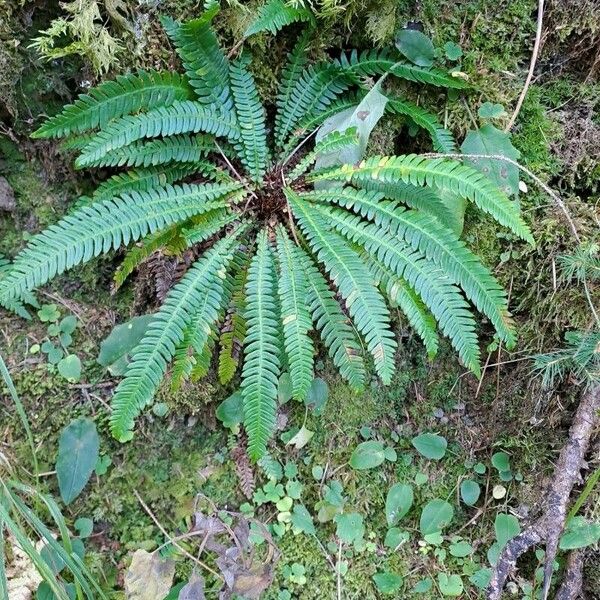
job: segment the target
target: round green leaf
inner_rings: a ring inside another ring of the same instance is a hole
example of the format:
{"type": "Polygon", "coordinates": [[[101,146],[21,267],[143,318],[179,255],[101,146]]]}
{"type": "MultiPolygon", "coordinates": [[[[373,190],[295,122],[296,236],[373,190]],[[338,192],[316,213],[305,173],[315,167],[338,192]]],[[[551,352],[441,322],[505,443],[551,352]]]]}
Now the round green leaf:
{"type": "Polygon", "coordinates": [[[492,464],[499,472],[503,472],[510,471],[510,460],[509,455],[503,452],[498,452],[493,455],[491,460],[492,464]]]}
{"type": "Polygon", "coordinates": [[[358,445],[352,454],[349,463],[351,467],[357,470],[364,470],[374,468],[382,464],[385,459],[384,443],[377,441],[367,441],[358,445]]]}
{"type": "Polygon", "coordinates": [[[463,593],[464,589],[461,577],[458,575],[448,575],[444,573],[438,573],[438,585],[442,594],[445,596],[455,597],[459,596],[463,593]]]}
{"type": "Polygon", "coordinates": [[[416,448],[418,452],[427,458],[435,460],[439,460],[445,456],[447,446],[447,442],[445,438],[436,434],[425,433],[415,437],[411,441],[412,445],[416,448]]]}
{"type": "Polygon", "coordinates": [[[59,326],[61,332],[67,334],[72,334],[75,330],[77,326],[77,318],[71,315],[62,319],[59,326]]]}
{"type": "Polygon", "coordinates": [[[216,410],[216,417],[222,422],[225,427],[231,428],[240,423],[243,419],[243,398],[241,392],[238,391],[233,394],[220,403],[216,410]]]}
{"type": "Polygon", "coordinates": [[[460,59],[463,54],[462,50],[459,45],[453,42],[449,41],[444,44],[444,51],[447,59],[451,61],[456,61],[460,59]]]}
{"type": "Polygon", "coordinates": [[[397,483],[392,486],[389,491],[387,496],[385,508],[387,521],[390,526],[394,525],[400,521],[409,511],[413,503],[414,496],[412,486],[407,484],[397,483]]]}
{"type": "Polygon", "coordinates": [[[88,537],[92,534],[93,530],[93,520],[85,517],[81,517],[75,521],[74,526],[78,533],[80,538],[84,539],[88,537]]]}
{"type": "Polygon", "coordinates": [[[499,513],[496,517],[494,525],[497,540],[501,548],[511,539],[520,533],[520,525],[518,519],[512,515],[503,513],[499,513]]]}
{"type": "Polygon", "coordinates": [[[363,522],[363,517],[357,513],[351,513],[347,514],[339,514],[335,516],[334,520],[337,526],[336,533],[337,536],[342,542],[349,543],[362,539],[365,530],[363,522]]]}
{"type": "Polygon", "coordinates": [[[311,409],[316,416],[321,415],[327,402],[329,390],[327,383],[322,378],[315,378],[313,380],[306,397],[305,401],[305,405],[311,409]]]}
{"type": "Polygon", "coordinates": [[[474,550],[472,546],[468,542],[464,541],[460,541],[450,545],[449,550],[451,555],[459,558],[463,558],[471,554],[474,550]]]}
{"type": "Polygon", "coordinates": [[[316,533],[313,518],[305,507],[300,504],[295,504],[292,511],[291,520],[292,525],[296,528],[309,535],[313,535],[316,533]]]}
{"type": "Polygon", "coordinates": [[[482,118],[491,118],[489,119],[498,118],[504,116],[507,114],[504,108],[501,104],[488,102],[484,102],[480,107],[478,111],[478,115],[482,118]]]}
{"type": "Polygon", "coordinates": [[[432,42],[426,35],[419,31],[412,29],[402,29],[397,33],[395,43],[400,52],[409,60],[418,66],[427,67],[432,66],[435,55],[434,47],[432,42]]]}
{"type": "Polygon", "coordinates": [[[479,498],[481,490],[480,486],[477,482],[470,480],[462,480],[460,487],[460,494],[463,502],[469,506],[472,506],[476,504],[479,498]]]}
{"type": "Polygon", "coordinates": [[[78,496],[85,486],[95,467],[98,459],[99,445],[99,439],[94,422],[86,418],[78,418],[70,423],[63,431],[60,436],[56,468],[60,494],[64,502],[68,504],[78,496]]]}
{"type": "Polygon", "coordinates": [[[429,535],[437,532],[441,532],[452,520],[454,513],[453,507],[446,501],[439,499],[434,499],[426,504],[422,511],[420,521],[420,530],[423,535],[429,535]]]}
{"type": "Polygon", "coordinates": [[[564,533],[560,540],[560,548],[563,550],[571,550],[585,547],[597,543],[600,539],[600,523],[591,523],[582,517],[574,517],[568,523],[564,533]]]}
{"type": "Polygon", "coordinates": [[[293,395],[293,391],[291,377],[289,373],[285,372],[280,375],[278,382],[278,400],[280,404],[285,404],[291,399],[293,395]]]}
{"type": "Polygon", "coordinates": [[[388,571],[381,573],[377,573],[373,575],[373,579],[378,591],[382,594],[387,595],[396,593],[401,588],[403,583],[403,579],[400,575],[388,571]]]}
{"type": "Polygon", "coordinates": [[[155,403],[152,407],[152,411],[154,415],[160,418],[164,417],[169,412],[169,408],[168,404],[163,402],[158,402],[160,403],[155,403]]]}

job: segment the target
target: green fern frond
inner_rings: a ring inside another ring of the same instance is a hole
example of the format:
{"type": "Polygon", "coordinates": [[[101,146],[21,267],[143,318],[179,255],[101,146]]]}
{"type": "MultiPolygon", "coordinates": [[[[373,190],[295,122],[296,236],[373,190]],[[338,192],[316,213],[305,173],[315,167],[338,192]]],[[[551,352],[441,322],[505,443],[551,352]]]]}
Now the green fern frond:
{"type": "Polygon", "coordinates": [[[306,22],[313,19],[312,13],[308,10],[301,6],[292,6],[280,0],[268,0],[265,4],[259,8],[258,15],[251,25],[245,30],[244,37],[248,37],[256,34],[260,32],[267,31],[274,35],[285,26],[297,22],[306,22]]]}
{"type": "Polygon", "coordinates": [[[392,234],[400,238],[442,269],[452,281],[460,286],[479,311],[488,317],[509,349],[516,343],[513,324],[508,309],[508,300],[505,292],[491,273],[457,236],[447,229],[441,226],[435,218],[417,211],[404,209],[393,202],[383,200],[378,193],[346,188],[342,190],[309,192],[303,195],[304,198],[330,203],[335,203],[353,210],[388,230],[392,234]]]}
{"type": "Polygon", "coordinates": [[[192,165],[184,164],[180,165],[153,167],[145,169],[138,169],[124,173],[114,175],[99,185],[94,192],[92,197],[93,201],[101,201],[125,194],[135,192],[142,192],[172,184],[198,171],[197,165],[192,165]]]}
{"type": "Polygon", "coordinates": [[[267,443],[275,429],[277,405],[277,389],[280,366],[278,321],[276,315],[276,279],[274,256],[268,240],[268,232],[264,229],[257,235],[257,251],[250,264],[246,286],[247,307],[245,313],[247,324],[247,332],[244,343],[245,349],[245,361],[242,373],[242,389],[244,409],[244,425],[248,435],[248,453],[253,460],[258,460],[266,451],[267,443]]]}
{"type": "Polygon", "coordinates": [[[429,358],[433,358],[437,355],[439,344],[436,321],[421,299],[405,281],[399,278],[389,269],[367,256],[365,260],[377,278],[392,306],[399,307],[424,344],[429,358]]]}
{"type": "Polygon", "coordinates": [[[163,17],[161,21],[167,33],[172,40],[181,59],[190,84],[196,92],[200,103],[210,105],[225,114],[231,113],[233,109],[233,102],[229,82],[229,68],[228,61],[219,45],[216,35],[211,26],[211,22],[219,10],[218,5],[206,11],[200,18],[180,24],[167,17],[163,17]]]}
{"type": "Polygon", "coordinates": [[[146,192],[136,192],[79,209],[63,218],[55,225],[34,237],[28,245],[17,257],[10,272],[0,280],[0,303],[19,297],[22,293],[44,284],[51,278],[102,253],[110,251],[177,222],[212,209],[226,206],[226,196],[240,187],[236,184],[185,185],[169,186],[146,192]]]}
{"type": "Polygon", "coordinates": [[[308,287],[307,304],[312,315],[312,319],[321,334],[321,338],[331,357],[343,378],[356,390],[360,390],[364,388],[366,373],[360,341],[348,318],[343,312],[338,303],[326,280],[314,263],[312,259],[299,245],[295,250],[302,265],[308,287]]]}
{"type": "Polygon", "coordinates": [[[301,267],[301,259],[296,252],[297,246],[291,242],[286,233],[284,228],[280,226],[277,231],[277,253],[279,269],[278,289],[281,311],[281,319],[283,330],[283,340],[292,386],[292,392],[293,398],[300,401],[304,400],[309,390],[314,377],[313,370],[313,346],[312,341],[308,334],[312,327],[312,321],[306,304],[307,292],[306,280],[301,267]]]}
{"type": "Polygon", "coordinates": [[[371,257],[389,269],[398,277],[406,281],[421,298],[438,322],[441,329],[449,339],[466,366],[477,376],[481,375],[480,362],[480,351],[477,336],[475,332],[475,321],[466,302],[458,289],[444,272],[430,262],[421,254],[391,235],[386,229],[373,224],[366,224],[360,217],[339,209],[326,210],[313,205],[313,210],[322,215],[338,231],[350,240],[361,245],[371,257]]]}
{"type": "Polygon", "coordinates": [[[346,301],[346,305],[358,331],[363,334],[369,351],[373,357],[376,370],[384,383],[388,384],[391,380],[394,370],[394,356],[396,344],[390,325],[389,312],[382,297],[373,283],[372,277],[360,258],[343,239],[328,227],[326,220],[315,211],[315,206],[305,202],[292,190],[285,188],[285,192],[294,214],[311,247],[330,274],[334,283],[346,301]]]}
{"type": "Polygon", "coordinates": [[[437,218],[441,223],[451,229],[449,225],[456,221],[456,215],[443,201],[436,191],[435,187],[420,187],[410,184],[405,183],[400,180],[392,182],[386,183],[376,180],[365,180],[360,182],[360,188],[369,191],[379,192],[387,199],[399,202],[437,218]]]}
{"type": "Polygon", "coordinates": [[[319,155],[338,151],[350,146],[358,143],[358,135],[356,127],[351,127],[342,132],[334,131],[316,143],[314,149],[305,156],[289,174],[288,181],[293,181],[305,173],[316,160],[319,155]]]}
{"type": "MultiPolygon", "coordinates": [[[[31,316],[25,306],[25,301],[37,307],[37,303],[32,295],[25,295],[24,297],[7,300],[2,303],[5,308],[10,311],[25,319],[30,320],[31,316]]],[[[0,280],[9,273],[12,267],[12,262],[0,253],[0,280]]]]}
{"type": "Polygon", "coordinates": [[[186,329],[192,321],[196,326],[194,341],[203,347],[210,333],[212,324],[217,318],[224,286],[225,271],[232,258],[239,236],[245,227],[241,226],[233,235],[221,240],[190,268],[184,277],[172,290],[152,321],[139,345],[132,352],[132,358],[125,377],[118,385],[112,403],[113,411],[110,417],[110,426],[113,436],[122,442],[131,439],[134,420],[151,401],[178,345],[182,342],[186,329]]]}
{"type": "Polygon", "coordinates": [[[147,142],[141,140],[114,150],[100,158],[86,163],[87,167],[148,167],[171,163],[191,163],[198,162],[211,151],[216,151],[216,147],[212,136],[206,135],[197,135],[193,136],[182,134],[184,135],[175,135],[162,139],[157,139],[147,142]]]}
{"type": "Polygon", "coordinates": [[[266,171],[269,158],[265,122],[265,112],[259,97],[253,77],[246,68],[248,60],[243,56],[231,65],[230,70],[231,88],[240,126],[241,138],[237,147],[238,153],[252,180],[256,182],[260,182],[266,171]]]}
{"type": "Polygon", "coordinates": [[[220,383],[224,385],[232,380],[237,370],[242,352],[242,347],[246,334],[246,320],[244,316],[246,308],[245,288],[248,274],[247,258],[245,264],[242,264],[235,274],[231,288],[231,298],[219,340],[220,350],[218,360],[218,374],[220,383]]]}
{"type": "Polygon", "coordinates": [[[202,214],[194,219],[190,227],[182,227],[181,232],[188,246],[191,246],[208,240],[227,226],[233,223],[240,216],[232,213],[225,209],[218,209],[202,214]]]}
{"type": "Polygon", "coordinates": [[[279,110],[280,117],[275,128],[275,145],[280,148],[284,146],[287,136],[291,133],[302,118],[306,115],[320,112],[327,108],[336,98],[340,94],[349,88],[350,82],[337,66],[329,63],[321,63],[306,67],[290,91],[287,101],[279,110]]]}
{"type": "Polygon", "coordinates": [[[399,180],[417,186],[434,185],[442,189],[447,189],[475,203],[479,208],[493,217],[500,223],[510,229],[517,235],[535,246],[535,244],[529,228],[523,220],[516,205],[488,179],[480,172],[459,162],[443,159],[429,159],[413,154],[402,156],[375,156],[362,161],[358,166],[348,165],[326,169],[308,176],[306,180],[313,181],[330,179],[349,182],[361,186],[362,182],[374,180],[386,183],[392,183],[399,180]]]}
{"type": "Polygon", "coordinates": [[[399,54],[385,50],[369,50],[359,53],[354,49],[349,54],[343,53],[337,63],[347,75],[353,77],[356,82],[358,78],[371,77],[389,72],[396,77],[419,83],[424,83],[436,86],[457,89],[464,89],[469,86],[464,81],[440,69],[421,67],[404,61],[399,54]]]}
{"type": "Polygon", "coordinates": [[[54,138],[82,132],[99,127],[103,128],[112,120],[135,112],[168,106],[175,101],[193,99],[193,92],[185,78],[176,73],[149,72],[141,71],[139,73],[118,77],[113,81],[107,81],[83,94],[72,104],[68,105],[57,115],[49,119],[32,134],[32,138],[54,138]]]}
{"type": "Polygon", "coordinates": [[[426,130],[430,135],[435,151],[443,153],[457,153],[457,148],[452,133],[438,122],[435,116],[416,105],[408,101],[395,98],[389,98],[386,107],[386,111],[405,116],[411,120],[418,126],[426,130]]]}
{"type": "Polygon", "coordinates": [[[240,130],[230,116],[223,116],[198,102],[192,101],[177,101],[167,107],[160,107],[146,113],[133,116],[126,116],[112,121],[105,129],[101,130],[83,150],[81,155],[75,162],[77,168],[93,165],[97,161],[103,159],[107,154],[143,138],[154,138],[162,136],[170,136],[183,133],[196,133],[200,132],[209,133],[219,137],[227,137],[234,141],[240,138],[240,130]]]}

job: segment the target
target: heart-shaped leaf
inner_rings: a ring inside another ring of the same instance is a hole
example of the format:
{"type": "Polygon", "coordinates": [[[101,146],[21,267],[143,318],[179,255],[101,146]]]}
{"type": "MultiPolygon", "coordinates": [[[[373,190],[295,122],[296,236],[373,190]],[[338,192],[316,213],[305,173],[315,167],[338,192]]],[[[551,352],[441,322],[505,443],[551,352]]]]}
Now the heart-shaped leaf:
{"type": "Polygon", "coordinates": [[[443,437],[436,434],[425,433],[415,437],[411,441],[412,445],[416,448],[418,452],[427,458],[435,460],[439,460],[445,456],[447,445],[447,440],[443,437]]]}
{"type": "Polygon", "coordinates": [[[385,506],[387,522],[391,526],[399,522],[409,511],[413,503],[414,495],[412,486],[407,484],[397,483],[391,487],[388,493],[385,506]]]}
{"type": "Polygon", "coordinates": [[[420,520],[420,530],[423,535],[427,535],[442,531],[452,520],[454,513],[453,507],[447,502],[441,499],[434,499],[427,503],[423,508],[420,520]]]}
{"type": "Polygon", "coordinates": [[[358,445],[352,454],[349,463],[351,467],[357,470],[364,470],[374,468],[380,465],[384,462],[385,458],[384,443],[377,441],[367,441],[358,445]]]}

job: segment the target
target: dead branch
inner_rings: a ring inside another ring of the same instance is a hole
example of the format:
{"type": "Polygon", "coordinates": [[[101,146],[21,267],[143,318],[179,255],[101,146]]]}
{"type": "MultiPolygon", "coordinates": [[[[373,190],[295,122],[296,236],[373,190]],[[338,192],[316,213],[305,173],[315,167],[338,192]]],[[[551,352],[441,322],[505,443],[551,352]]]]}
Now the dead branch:
{"type": "Polygon", "coordinates": [[[517,536],[508,542],[501,554],[496,565],[493,569],[491,579],[486,596],[488,600],[500,600],[506,579],[515,566],[518,558],[528,550],[541,543],[546,544],[546,554],[544,570],[544,581],[542,599],[547,600],[552,572],[552,567],[558,548],[559,540],[566,520],[569,500],[572,489],[580,477],[580,470],[600,409],[600,385],[595,384],[585,392],[577,409],[569,434],[569,438],[561,452],[555,468],[553,483],[547,496],[546,509],[541,517],[517,536]]]}
{"type": "Polygon", "coordinates": [[[582,591],[583,583],[584,551],[578,549],[572,551],[568,556],[565,568],[565,574],[561,585],[555,597],[555,600],[577,600],[580,596],[582,591]]]}

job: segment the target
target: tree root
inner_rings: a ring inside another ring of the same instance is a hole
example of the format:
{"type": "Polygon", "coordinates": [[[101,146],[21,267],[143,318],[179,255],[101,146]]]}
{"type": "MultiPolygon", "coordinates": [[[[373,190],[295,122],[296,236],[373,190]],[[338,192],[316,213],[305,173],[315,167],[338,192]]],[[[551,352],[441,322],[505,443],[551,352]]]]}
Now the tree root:
{"type": "MultiPolygon", "coordinates": [[[[487,600],[500,600],[506,579],[515,566],[519,557],[534,546],[545,543],[546,549],[542,598],[546,600],[548,596],[554,560],[558,550],[559,540],[566,521],[570,494],[580,475],[580,470],[600,409],[600,385],[595,384],[584,393],[577,410],[569,434],[569,439],[560,454],[555,468],[553,482],[547,496],[545,512],[535,522],[514,538],[509,541],[502,551],[496,565],[493,569],[490,583],[487,590],[487,600]]],[[[575,589],[577,573],[573,564],[571,568],[574,583],[570,585],[575,589]]],[[[564,600],[577,597],[565,595],[564,600]]],[[[571,559],[583,561],[582,556],[571,559]]],[[[567,570],[567,580],[571,573],[567,570]]]]}
{"type": "Polygon", "coordinates": [[[555,597],[555,600],[577,600],[580,596],[582,591],[583,583],[584,551],[580,549],[571,551],[568,556],[565,568],[565,574],[561,585],[555,597]]]}

